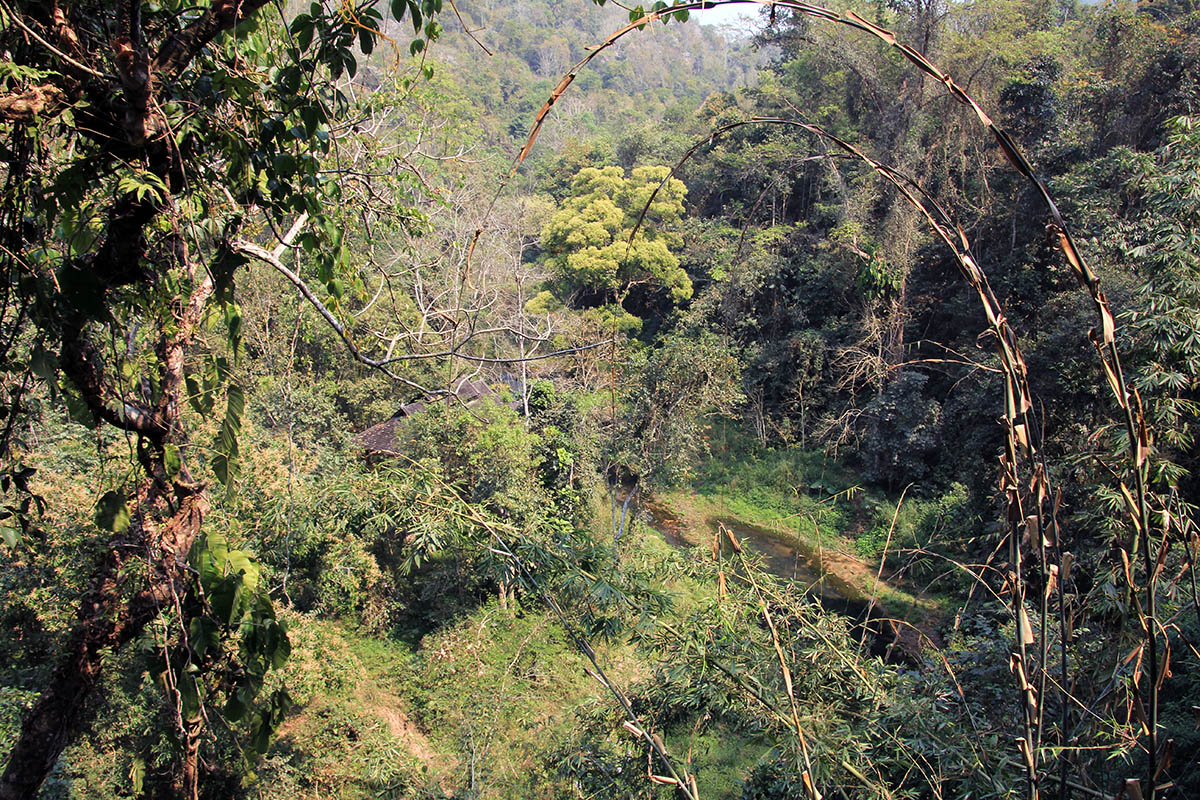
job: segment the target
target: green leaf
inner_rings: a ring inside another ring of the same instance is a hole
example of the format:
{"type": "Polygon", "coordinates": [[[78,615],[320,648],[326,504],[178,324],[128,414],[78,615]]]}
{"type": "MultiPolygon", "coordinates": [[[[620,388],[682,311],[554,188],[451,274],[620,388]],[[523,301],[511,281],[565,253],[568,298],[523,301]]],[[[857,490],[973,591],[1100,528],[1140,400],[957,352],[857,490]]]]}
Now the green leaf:
{"type": "Polygon", "coordinates": [[[208,592],[207,596],[214,616],[223,625],[228,626],[231,622],[240,588],[240,582],[227,579],[222,581],[208,592]]]}
{"type": "Polygon", "coordinates": [[[144,780],[146,773],[146,761],[140,756],[134,756],[131,761],[129,769],[129,777],[133,796],[140,796],[144,788],[144,780]]]}
{"type": "Polygon", "coordinates": [[[230,344],[235,356],[240,348],[241,339],[242,321],[242,315],[237,303],[226,303],[224,309],[224,315],[230,344]]]}
{"type": "Polygon", "coordinates": [[[302,15],[293,22],[293,32],[296,37],[297,45],[302,52],[306,52],[311,45],[314,35],[315,27],[311,19],[306,15],[302,15]],[[301,20],[305,20],[303,24],[297,25],[301,20]]]}
{"type": "Polygon", "coordinates": [[[178,446],[171,444],[164,445],[164,454],[163,461],[167,476],[171,480],[175,480],[178,476],[182,467],[181,456],[178,446]]]}
{"type": "Polygon", "coordinates": [[[196,680],[192,675],[183,674],[177,677],[176,683],[182,706],[181,711],[185,719],[193,718],[200,713],[200,695],[196,680]]]}
{"type": "Polygon", "coordinates": [[[226,486],[230,486],[231,478],[232,466],[229,458],[223,455],[218,454],[212,458],[211,465],[214,473],[221,484],[226,486]]]}
{"type": "Polygon", "coordinates": [[[50,389],[52,399],[56,396],[58,388],[57,373],[57,360],[54,355],[48,352],[39,345],[31,355],[30,364],[31,371],[50,389]]]}
{"type": "Polygon", "coordinates": [[[244,392],[238,384],[231,384],[227,390],[227,403],[226,418],[234,423],[236,427],[240,427],[240,421],[244,412],[245,406],[245,397],[244,392]]]}
{"type": "Polygon", "coordinates": [[[238,692],[231,694],[226,704],[224,711],[224,715],[227,720],[231,722],[238,722],[245,716],[247,709],[246,705],[239,696],[238,692]]]}
{"type": "Polygon", "coordinates": [[[188,399],[194,410],[202,416],[206,416],[212,411],[213,400],[211,392],[207,388],[202,390],[199,384],[193,376],[185,376],[185,382],[188,394],[188,399]]]}
{"type": "Polygon", "coordinates": [[[97,424],[96,419],[90,408],[80,395],[73,391],[64,391],[64,398],[68,412],[72,420],[80,424],[93,429],[97,424]]]}
{"type": "Polygon", "coordinates": [[[131,518],[122,495],[115,491],[109,491],[101,498],[96,507],[95,520],[96,525],[102,529],[115,533],[121,533],[128,529],[131,518]]]}
{"type": "Polygon", "coordinates": [[[21,538],[20,530],[7,525],[0,526],[0,539],[10,550],[16,547],[21,538]]]}

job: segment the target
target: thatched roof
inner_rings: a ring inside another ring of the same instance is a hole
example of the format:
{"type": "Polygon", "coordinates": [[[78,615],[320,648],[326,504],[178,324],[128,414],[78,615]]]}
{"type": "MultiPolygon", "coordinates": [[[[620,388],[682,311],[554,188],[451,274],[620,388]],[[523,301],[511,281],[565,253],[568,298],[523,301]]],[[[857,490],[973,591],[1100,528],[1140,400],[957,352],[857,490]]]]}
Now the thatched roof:
{"type": "Polygon", "coordinates": [[[403,423],[405,417],[395,416],[390,419],[371,427],[359,434],[356,438],[358,443],[368,451],[381,453],[394,452],[395,445],[398,433],[398,426],[403,423]]]}

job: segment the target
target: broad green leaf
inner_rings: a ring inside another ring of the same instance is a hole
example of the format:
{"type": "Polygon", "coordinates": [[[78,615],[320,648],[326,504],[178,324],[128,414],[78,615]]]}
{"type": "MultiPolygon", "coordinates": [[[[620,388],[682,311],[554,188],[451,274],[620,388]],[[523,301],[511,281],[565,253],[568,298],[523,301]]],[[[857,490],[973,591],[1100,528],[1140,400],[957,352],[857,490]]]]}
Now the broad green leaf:
{"type": "Polygon", "coordinates": [[[108,491],[100,500],[97,505],[94,519],[97,526],[105,530],[115,533],[121,533],[128,529],[131,519],[123,496],[115,491],[108,491]]]}
{"type": "Polygon", "coordinates": [[[96,427],[96,419],[91,410],[81,396],[74,391],[64,391],[64,397],[67,407],[68,412],[72,420],[87,427],[92,428],[96,427]]]}
{"type": "Polygon", "coordinates": [[[178,477],[182,466],[180,451],[177,445],[167,443],[164,447],[164,466],[168,478],[172,480],[178,477]]]}
{"type": "Polygon", "coordinates": [[[136,756],[132,758],[129,769],[129,777],[133,796],[140,796],[143,791],[146,772],[146,761],[140,756],[136,756]]]}
{"type": "Polygon", "coordinates": [[[21,537],[19,529],[6,525],[0,526],[0,540],[10,549],[15,548],[21,537]]]}

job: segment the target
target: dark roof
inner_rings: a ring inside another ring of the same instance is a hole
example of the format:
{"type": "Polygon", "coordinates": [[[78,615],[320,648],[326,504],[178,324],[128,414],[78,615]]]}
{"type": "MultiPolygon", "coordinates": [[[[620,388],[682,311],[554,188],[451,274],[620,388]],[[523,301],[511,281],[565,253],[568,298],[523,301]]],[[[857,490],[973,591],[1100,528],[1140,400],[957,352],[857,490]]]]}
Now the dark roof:
{"type": "MultiPolygon", "coordinates": [[[[356,437],[358,443],[368,451],[383,453],[394,452],[400,427],[404,425],[407,418],[425,409],[433,401],[448,399],[451,395],[439,395],[431,400],[419,400],[401,406],[392,418],[366,429],[356,437]]],[[[485,397],[496,397],[497,393],[489,384],[482,380],[464,380],[458,384],[453,393],[463,404],[472,404],[485,397]]],[[[504,383],[516,393],[520,393],[520,382],[513,383],[505,375],[504,383]]],[[[518,401],[502,404],[518,410],[521,405],[518,401]]]]}
{"type": "Polygon", "coordinates": [[[367,450],[377,452],[392,452],[397,438],[399,424],[403,423],[404,417],[397,416],[371,427],[359,434],[357,438],[358,443],[367,450]]]}

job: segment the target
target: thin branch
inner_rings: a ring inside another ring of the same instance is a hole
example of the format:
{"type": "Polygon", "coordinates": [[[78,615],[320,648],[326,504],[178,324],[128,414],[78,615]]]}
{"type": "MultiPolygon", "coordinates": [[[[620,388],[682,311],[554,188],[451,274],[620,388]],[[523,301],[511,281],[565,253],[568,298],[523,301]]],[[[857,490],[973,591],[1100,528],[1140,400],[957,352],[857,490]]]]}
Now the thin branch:
{"type": "Polygon", "coordinates": [[[461,15],[454,0],[449,0],[449,4],[467,36],[471,38],[488,56],[494,55],[474,34],[469,28],[467,24],[461,15]]]}
{"type": "Polygon", "coordinates": [[[236,239],[229,244],[232,250],[255,258],[271,266],[292,283],[326,321],[342,340],[354,359],[367,366],[381,372],[390,378],[428,395],[441,394],[446,392],[433,391],[409,379],[397,374],[385,365],[362,354],[344,326],[321,301],[299,275],[284,265],[274,253],[243,239],[236,239]]]}
{"type": "Polygon", "coordinates": [[[0,7],[3,8],[7,17],[36,41],[74,69],[85,74],[107,81],[118,81],[118,76],[105,74],[87,66],[73,58],[53,45],[24,23],[20,14],[15,12],[4,2],[0,7]]]}

